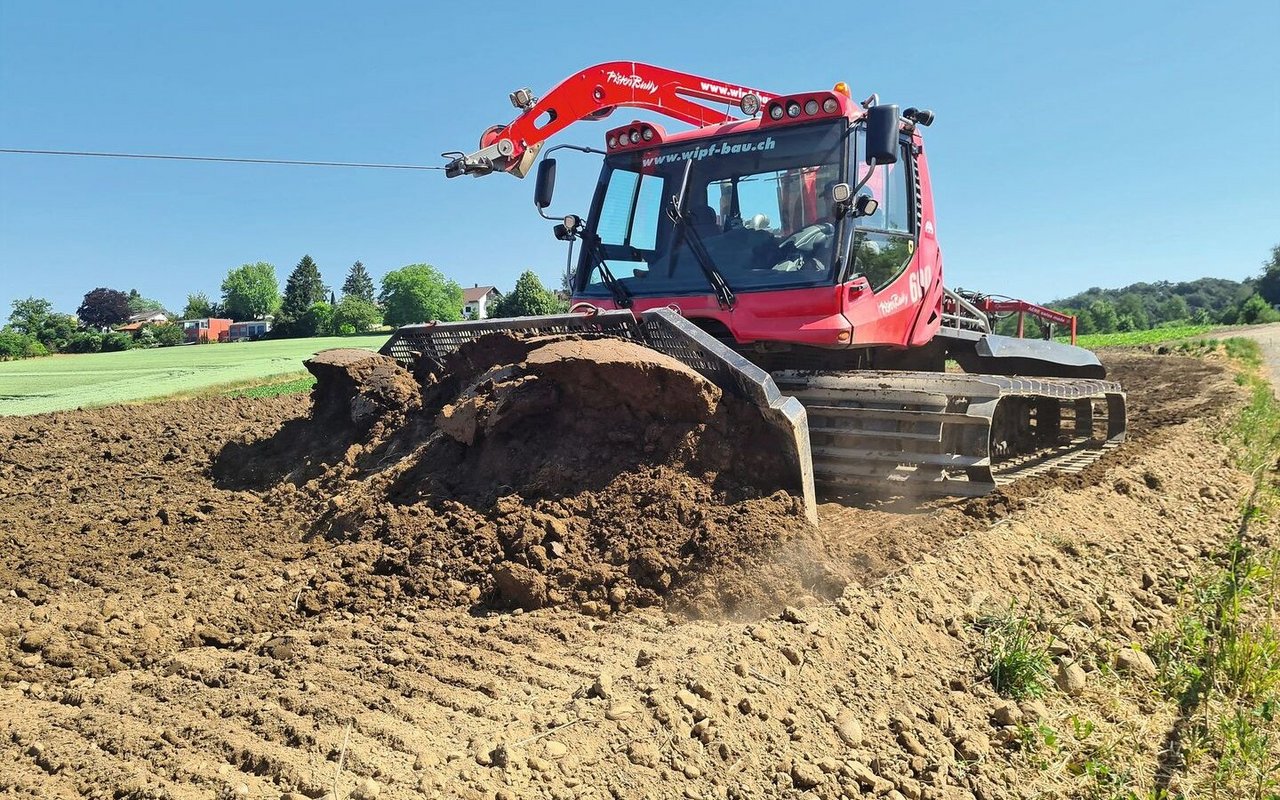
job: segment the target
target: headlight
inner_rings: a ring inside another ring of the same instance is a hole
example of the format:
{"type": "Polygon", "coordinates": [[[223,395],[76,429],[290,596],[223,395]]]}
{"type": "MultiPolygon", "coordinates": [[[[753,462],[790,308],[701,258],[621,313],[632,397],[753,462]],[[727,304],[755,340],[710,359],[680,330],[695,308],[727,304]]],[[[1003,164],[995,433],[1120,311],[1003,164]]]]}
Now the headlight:
{"type": "Polygon", "coordinates": [[[833,97],[828,97],[823,104],[823,110],[827,113],[835,113],[838,109],[838,101],[833,97]]]}
{"type": "Polygon", "coordinates": [[[608,147],[613,148],[617,147],[618,143],[618,140],[616,136],[608,136],[608,147]]]}
{"type": "Polygon", "coordinates": [[[819,105],[816,99],[810,99],[805,103],[804,110],[807,115],[815,115],[818,111],[819,105]]]}
{"type": "Polygon", "coordinates": [[[632,130],[630,133],[630,141],[633,143],[638,143],[640,140],[640,133],[636,130],[632,130]]]}
{"type": "Polygon", "coordinates": [[[787,116],[794,118],[798,117],[801,112],[801,105],[797,102],[793,101],[788,104],[786,110],[787,116]]]}
{"type": "Polygon", "coordinates": [[[774,104],[769,107],[769,115],[772,120],[781,120],[784,115],[784,110],[780,104],[774,104]]]}
{"type": "Polygon", "coordinates": [[[642,137],[645,141],[649,141],[653,139],[654,135],[654,131],[652,128],[646,127],[642,130],[642,137]]]}
{"type": "Polygon", "coordinates": [[[740,110],[749,117],[753,117],[760,111],[760,98],[753,93],[747,93],[740,99],[740,110]]]}

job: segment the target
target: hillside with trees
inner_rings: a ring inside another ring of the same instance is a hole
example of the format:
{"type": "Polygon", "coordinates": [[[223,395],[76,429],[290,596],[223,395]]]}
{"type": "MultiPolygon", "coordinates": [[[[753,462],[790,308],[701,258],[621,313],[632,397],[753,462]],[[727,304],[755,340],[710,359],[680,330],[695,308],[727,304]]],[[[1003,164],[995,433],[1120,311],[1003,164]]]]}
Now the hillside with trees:
{"type": "MultiPolygon", "coordinates": [[[[1280,246],[1276,244],[1258,277],[1240,281],[1211,277],[1183,282],[1136,283],[1116,289],[1090,288],[1075,295],[1045,303],[1048,307],[1077,317],[1077,332],[1081,334],[1135,331],[1176,324],[1252,324],[1280,321],[1280,246]]],[[[1001,333],[1011,333],[1016,326],[1016,314],[1002,319],[996,330],[1001,333]]]]}

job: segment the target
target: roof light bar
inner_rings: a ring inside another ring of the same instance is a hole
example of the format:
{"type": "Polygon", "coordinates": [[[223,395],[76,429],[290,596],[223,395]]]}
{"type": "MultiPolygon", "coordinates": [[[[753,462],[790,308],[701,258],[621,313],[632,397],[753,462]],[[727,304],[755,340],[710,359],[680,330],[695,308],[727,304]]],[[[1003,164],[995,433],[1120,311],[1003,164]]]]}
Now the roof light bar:
{"type": "Polygon", "coordinates": [[[766,105],[763,125],[782,122],[800,121],[827,116],[843,115],[848,99],[832,91],[775,98],[766,105]]]}
{"type": "Polygon", "coordinates": [[[635,121],[626,126],[608,131],[606,135],[606,141],[608,152],[622,151],[639,145],[652,146],[661,143],[665,137],[665,132],[661,126],[635,121]]]}

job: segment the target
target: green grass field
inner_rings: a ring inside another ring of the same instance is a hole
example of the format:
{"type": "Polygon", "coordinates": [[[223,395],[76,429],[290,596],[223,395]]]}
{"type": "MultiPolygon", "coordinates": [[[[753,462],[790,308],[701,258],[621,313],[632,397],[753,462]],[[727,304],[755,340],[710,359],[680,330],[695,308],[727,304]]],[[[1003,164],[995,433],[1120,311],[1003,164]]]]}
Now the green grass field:
{"type": "MultiPolygon", "coordinates": [[[[1207,325],[1179,325],[1138,331],[1115,333],[1081,335],[1077,337],[1077,345],[1089,349],[1112,346],[1134,346],[1163,343],[1202,335],[1216,326],[1207,325]]],[[[1070,341],[1065,338],[1059,338],[1059,341],[1070,341]]]]}
{"type": "Polygon", "coordinates": [[[303,360],[321,350],[338,347],[377,349],[389,338],[386,333],[374,335],[210,344],[93,354],[65,355],[0,363],[0,415],[23,415],[202,393],[216,388],[268,383],[273,377],[288,376],[302,379],[303,360]]]}

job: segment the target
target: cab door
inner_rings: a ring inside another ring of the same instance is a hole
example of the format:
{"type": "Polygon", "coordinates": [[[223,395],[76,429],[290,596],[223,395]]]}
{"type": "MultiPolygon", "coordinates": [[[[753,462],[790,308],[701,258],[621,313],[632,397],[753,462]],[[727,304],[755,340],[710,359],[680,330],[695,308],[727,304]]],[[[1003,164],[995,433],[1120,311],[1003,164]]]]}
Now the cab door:
{"type": "MultiPolygon", "coordinates": [[[[912,147],[908,139],[901,141],[899,159],[895,164],[877,166],[859,193],[869,195],[879,203],[875,213],[855,219],[846,231],[845,248],[845,314],[853,326],[853,344],[858,345],[905,345],[926,288],[932,284],[932,276],[919,274],[917,178],[912,147]]],[[[861,156],[862,131],[854,140],[855,157],[849,163],[857,165],[859,182],[866,176],[868,168],[861,156]]]]}

